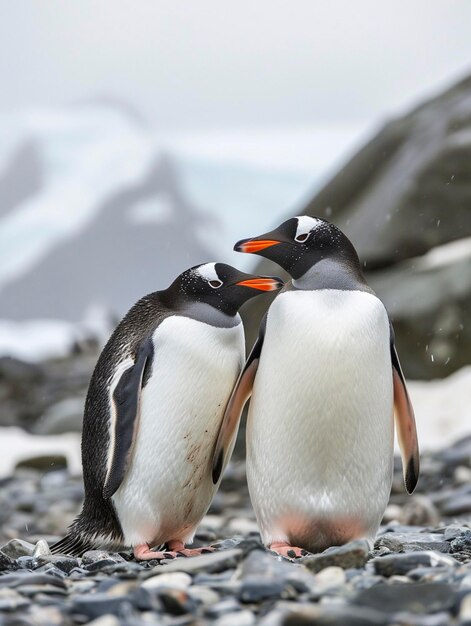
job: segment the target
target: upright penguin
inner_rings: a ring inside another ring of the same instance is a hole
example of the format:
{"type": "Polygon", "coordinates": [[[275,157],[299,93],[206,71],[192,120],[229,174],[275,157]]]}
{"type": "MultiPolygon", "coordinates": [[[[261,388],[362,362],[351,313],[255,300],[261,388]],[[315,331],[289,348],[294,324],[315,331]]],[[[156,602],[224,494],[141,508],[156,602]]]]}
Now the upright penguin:
{"type": "Polygon", "coordinates": [[[289,219],[272,232],[236,243],[235,251],[256,253],[274,261],[284,268],[293,279],[275,299],[261,325],[258,337],[228,404],[213,457],[213,480],[217,481],[245,402],[252,393],[247,425],[247,475],[250,494],[265,545],[284,556],[300,556],[304,550],[317,551],[361,537],[372,543],[389,499],[393,473],[393,408],[402,452],[405,485],[410,494],[415,488],[420,470],[415,420],[394,343],[394,334],[385,308],[365,281],[356,251],[346,236],[336,227],[325,220],[303,216],[289,219]]]}
{"type": "Polygon", "coordinates": [[[262,292],[278,289],[284,284],[278,279],[248,275],[222,263],[209,263],[189,269],[179,276],[168,289],[147,295],[134,305],[117,327],[100,356],[91,380],[86,401],[82,437],[82,455],[85,489],[84,506],[65,538],[53,546],[53,551],[79,554],[100,543],[133,545],[135,558],[144,560],[165,557],[169,552],[152,552],[150,547],[165,544],[172,554],[193,555],[199,551],[185,549],[185,544],[191,542],[198,524],[210,505],[216,489],[211,479],[211,456],[226,404],[244,362],[244,332],[238,310],[249,298],[262,292]]]}

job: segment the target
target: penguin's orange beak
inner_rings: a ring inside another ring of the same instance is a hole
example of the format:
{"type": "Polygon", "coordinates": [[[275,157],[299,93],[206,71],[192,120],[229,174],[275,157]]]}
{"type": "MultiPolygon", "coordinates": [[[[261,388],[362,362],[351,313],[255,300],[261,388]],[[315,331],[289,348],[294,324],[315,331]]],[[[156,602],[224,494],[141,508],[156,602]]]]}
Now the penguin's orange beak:
{"type": "Polygon", "coordinates": [[[245,239],[235,243],[234,250],[238,252],[249,253],[256,253],[264,249],[281,243],[280,241],[269,239],[245,239]]]}
{"type": "Polygon", "coordinates": [[[279,279],[273,278],[260,278],[251,279],[245,280],[235,283],[238,285],[248,287],[262,291],[274,291],[279,289],[283,286],[283,282],[279,279]]]}

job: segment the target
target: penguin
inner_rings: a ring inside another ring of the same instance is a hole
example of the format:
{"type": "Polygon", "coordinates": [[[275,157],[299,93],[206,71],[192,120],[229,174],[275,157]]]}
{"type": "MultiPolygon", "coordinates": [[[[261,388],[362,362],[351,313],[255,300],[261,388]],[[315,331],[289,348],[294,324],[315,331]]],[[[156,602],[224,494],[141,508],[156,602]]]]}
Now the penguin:
{"type": "MultiPolygon", "coordinates": [[[[85,496],[82,511],[71,525],[65,538],[51,547],[53,552],[80,555],[98,545],[132,546],[136,560],[158,559],[180,555],[192,556],[202,551],[184,548],[193,539],[197,526],[208,509],[217,487],[211,480],[211,455],[227,401],[245,360],[244,332],[238,309],[254,295],[282,288],[281,279],[249,275],[223,263],[206,263],[184,271],[167,289],[146,295],[134,305],[119,324],[101,353],[91,379],[85,405],[82,439],[82,456],[85,496]],[[153,547],[165,546],[167,550],[151,551],[153,547]]],[[[231,449],[234,443],[232,439],[226,443],[231,449]]]]}
{"type": "Polygon", "coordinates": [[[358,538],[364,538],[372,545],[390,496],[393,474],[394,412],[402,455],[405,486],[409,493],[413,492],[419,476],[419,454],[414,413],[395,346],[393,329],[384,306],[365,280],[356,250],[344,233],[331,223],[319,218],[303,216],[289,219],[271,232],[237,242],[235,251],[258,254],[279,264],[292,278],[275,298],[261,324],[258,338],[229,400],[213,456],[213,482],[218,480],[245,402],[251,396],[246,432],[248,486],[264,544],[282,557],[295,558],[358,538]]]}

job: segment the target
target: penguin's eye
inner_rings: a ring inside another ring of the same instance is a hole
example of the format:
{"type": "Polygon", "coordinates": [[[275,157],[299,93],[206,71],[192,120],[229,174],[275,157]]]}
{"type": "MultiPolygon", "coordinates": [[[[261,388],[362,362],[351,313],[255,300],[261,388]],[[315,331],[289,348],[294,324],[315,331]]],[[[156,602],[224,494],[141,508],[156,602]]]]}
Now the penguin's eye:
{"type": "Polygon", "coordinates": [[[210,283],[209,284],[212,288],[217,289],[221,287],[223,283],[222,281],[218,280],[212,280],[208,282],[210,283]]]}
{"type": "Polygon", "coordinates": [[[295,237],[295,241],[299,242],[303,242],[307,240],[309,236],[309,233],[302,233],[295,237]]]}

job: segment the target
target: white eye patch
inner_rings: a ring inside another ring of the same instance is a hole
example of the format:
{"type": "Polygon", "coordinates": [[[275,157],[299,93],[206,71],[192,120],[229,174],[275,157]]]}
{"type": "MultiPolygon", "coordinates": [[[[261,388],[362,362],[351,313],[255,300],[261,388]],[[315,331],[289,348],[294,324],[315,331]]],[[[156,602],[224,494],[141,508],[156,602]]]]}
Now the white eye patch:
{"type": "Polygon", "coordinates": [[[310,232],[317,227],[322,224],[322,220],[308,216],[298,216],[297,218],[298,224],[295,237],[295,240],[301,242],[306,240],[310,232]]]}
{"type": "Polygon", "coordinates": [[[194,270],[198,274],[205,280],[209,283],[213,282],[216,286],[216,283],[219,287],[222,283],[215,269],[215,263],[208,263],[200,266],[194,270]]]}

